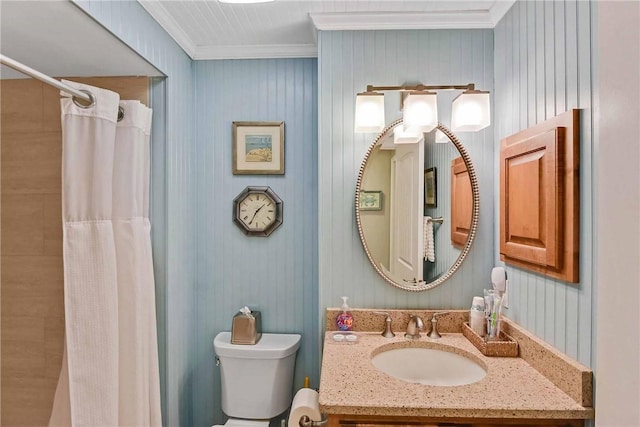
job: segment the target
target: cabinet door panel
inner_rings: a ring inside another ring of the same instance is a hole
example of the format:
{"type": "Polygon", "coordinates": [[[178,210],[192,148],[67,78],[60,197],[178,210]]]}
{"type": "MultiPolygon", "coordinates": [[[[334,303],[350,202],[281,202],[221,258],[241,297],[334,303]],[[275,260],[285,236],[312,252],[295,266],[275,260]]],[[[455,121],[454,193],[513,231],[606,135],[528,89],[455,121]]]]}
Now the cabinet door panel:
{"type": "Polygon", "coordinates": [[[471,183],[468,170],[461,156],[451,160],[451,241],[454,246],[461,248],[466,244],[470,229],[472,216],[473,202],[471,183]]]}
{"type": "Polygon", "coordinates": [[[573,283],[579,283],[579,110],[574,109],[501,140],[500,159],[500,249],[501,259],[509,264],[573,283]]]}
{"type": "Polygon", "coordinates": [[[508,146],[502,151],[501,190],[503,211],[501,253],[510,257],[543,266],[557,268],[561,267],[562,223],[562,182],[557,171],[563,170],[562,149],[564,145],[564,128],[556,128],[531,137],[508,146]]]}

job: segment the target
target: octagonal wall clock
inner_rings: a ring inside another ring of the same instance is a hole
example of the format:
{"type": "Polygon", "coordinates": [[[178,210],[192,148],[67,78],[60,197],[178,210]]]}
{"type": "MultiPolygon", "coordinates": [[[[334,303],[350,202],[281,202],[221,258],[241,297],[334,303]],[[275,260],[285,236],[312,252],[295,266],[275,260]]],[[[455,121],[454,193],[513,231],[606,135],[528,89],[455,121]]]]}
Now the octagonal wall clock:
{"type": "Polygon", "coordinates": [[[256,236],[267,237],[281,225],[283,221],[283,202],[273,190],[269,187],[248,186],[234,199],[233,216],[234,223],[248,236],[256,236]]]}

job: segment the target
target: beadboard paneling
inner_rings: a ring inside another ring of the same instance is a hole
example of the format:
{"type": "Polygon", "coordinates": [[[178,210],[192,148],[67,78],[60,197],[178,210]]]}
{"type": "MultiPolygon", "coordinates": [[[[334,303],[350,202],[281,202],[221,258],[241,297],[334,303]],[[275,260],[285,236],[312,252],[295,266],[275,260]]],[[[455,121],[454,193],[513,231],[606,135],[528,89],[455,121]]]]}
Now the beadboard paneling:
{"type": "Polygon", "coordinates": [[[191,388],[194,345],[193,341],[194,323],[193,311],[195,279],[194,201],[195,196],[193,95],[194,91],[192,61],[175,42],[137,2],[129,1],[120,2],[76,0],[77,5],[165,74],[168,78],[163,81],[155,80],[152,89],[151,99],[154,112],[152,135],[152,186],[150,211],[158,319],[158,330],[163,418],[165,425],[176,426],[192,426],[191,388]]]}
{"type": "MultiPolygon", "coordinates": [[[[538,2],[516,2],[495,28],[495,72],[496,78],[495,151],[498,152],[500,139],[573,108],[583,109],[581,116],[580,173],[580,219],[581,223],[580,268],[580,284],[570,284],[512,267],[507,267],[510,287],[510,300],[509,317],[565,353],[588,366],[592,366],[593,325],[592,308],[594,291],[593,274],[593,158],[591,16],[593,3],[580,1],[538,2]]],[[[495,203],[496,221],[499,221],[499,187],[495,186],[495,203]]],[[[497,227],[494,236],[496,248],[500,247],[497,227]]],[[[496,160],[496,171],[500,167],[496,160]]]]}
{"type": "Polygon", "coordinates": [[[196,90],[195,95],[197,158],[196,218],[197,264],[195,310],[195,359],[193,384],[194,426],[222,424],[227,420],[220,407],[220,371],[214,362],[213,339],[218,332],[231,330],[232,316],[244,305],[262,312],[263,332],[302,333],[302,344],[297,356],[294,389],[302,388],[304,376],[310,376],[312,387],[319,385],[319,366],[317,276],[317,62],[313,59],[267,59],[259,60],[196,61],[196,90]],[[285,121],[285,175],[232,175],[232,125],[232,121],[285,121]],[[270,186],[283,201],[283,224],[269,237],[247,237],[232,221],[232,200],[247,186],[270,186]]]}
{"type": "MultiPolygon", "coordinates": [[[[365,90],[367,84],[380,85],[400,85],[404,83],[443,84],[463,84],[474,82],[477,88],[493,91],[493,32],[489,30],[412,30],[408,31],[351,31],[319,32],[319,140],[318,157],[319,179],[318,185],[319,215],[319,287],[321,308],[339,306],[341,295],[349,295],[351,306],[358,307],[410,308],[468,308],[474,295],[481,295],[488,282],[493,259],[493,224],[494,150],[493,131],[491,127],[476,133],[460,133],[460,139],[467,148],[477,170],[480,188],[480,222],[476,240],[466,261],[452,278],[436,289],[419,293],[408,292],[390,286],[375,273],[364,252],[357,232],[354,204],[356,179],[364,154],[376,135],[353,133],[353,123],[355,94],[365,90]]],[[[385,98],[387,123],[399,117],[400,93],[388,92],[385,98]]],[[[453,93],[442,92],[439,96],[439,112],[443,123],[449,127],[450,103],[453,93]]]]}

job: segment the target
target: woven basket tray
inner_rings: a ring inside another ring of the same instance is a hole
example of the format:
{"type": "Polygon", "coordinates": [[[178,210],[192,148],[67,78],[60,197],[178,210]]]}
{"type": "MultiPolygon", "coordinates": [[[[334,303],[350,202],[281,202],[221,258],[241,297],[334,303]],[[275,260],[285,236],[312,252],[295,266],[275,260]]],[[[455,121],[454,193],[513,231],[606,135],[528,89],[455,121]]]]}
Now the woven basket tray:
{"type": "Polygon", "coordinates": [[[462,333],[483,355],[491,357],[518,357],[518,343],[508,335],[502,332],[500,334],[500,340],[492,341],[485,341],[485,339],[474,332],[469,325],[468,322],[464,322],[462,326],[462,333]]]}

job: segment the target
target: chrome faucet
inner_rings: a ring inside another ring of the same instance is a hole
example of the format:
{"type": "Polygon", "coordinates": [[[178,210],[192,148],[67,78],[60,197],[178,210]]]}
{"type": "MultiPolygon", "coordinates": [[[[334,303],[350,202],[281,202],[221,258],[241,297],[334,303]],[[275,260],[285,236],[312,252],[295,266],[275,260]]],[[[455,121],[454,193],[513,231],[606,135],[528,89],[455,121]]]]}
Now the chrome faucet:
{"type": "Polygon", "coordinates": [[[416,339],[420,338],[420,333],[418,332],[424,328],[424,322],[420,317],[416,315],[412,315],[409,320],[406,331],[405,338],[416,339]]]}
{"type": "Polygon", "coordinates": [[[448,311],[444,311],[442,312],[437,312],[433,313],[431,321],[432,325],[432,329],[431,330],[428,334],[427,336],[432,339],[436,339],[441,338],[441,336],[437,328],[437,317],[435,316],[443,315],[448,313],[448,311]]]}

